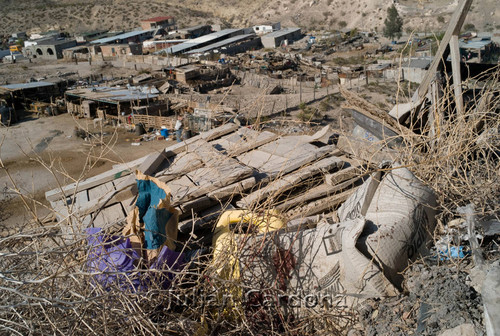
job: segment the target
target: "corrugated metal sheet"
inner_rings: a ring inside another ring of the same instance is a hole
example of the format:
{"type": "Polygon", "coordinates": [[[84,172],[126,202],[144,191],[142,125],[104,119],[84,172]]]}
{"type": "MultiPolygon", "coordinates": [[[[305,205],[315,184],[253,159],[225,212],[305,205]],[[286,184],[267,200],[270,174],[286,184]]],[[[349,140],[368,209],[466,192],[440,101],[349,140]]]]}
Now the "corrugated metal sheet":
{"type": "Polygon", "coordinates": [[[216,32],[192,39],[187,42],[171,47],[163,49],[155,53],[156,54],[163,52],[175,54],[176,53],[182,53],[197,47],[202,44],[207,43],[216,39],[242,31],[242,29],[226,29],[216,32]]]}
{"type": "Polygon", "coordinates": [[[113,42],[113,41],[118,40],[125,39],[136,36],[146,33],[154,32],[156,29],[151,29],[153,30],[146,30],[134,31],[125,33],[110,37],[100,39],[89,42],[92,44],[97,44],[113,42]]]}
{"type": "Polygon", "coordinates": [[[268,34],[264,35],[264,37],[268,38],[272,37],[276,38],[295,32],[300,31],[300,28],[283,28],[283,29],[272,32],[268,34]]]}
{"type": "Polygon", "coordinates": [[[481,49],[493,42],[490,40],[477,40],[475,41],[473,40],[468,42],[460,41],[459,44],[460,48],[475,49],[481,49]]]}
{"type": "MultiPolygon", "coordinates": [[[[68,91],[65,94],[73,96],[81,97],[85,99],[105,102],[114,103],[135,100],[141,100],[154,98],[158,96],[158,94],[152,93],[145,93],[146,89],[137,87],[126,88],[110,87],[98,87],[90,89],[80,89],[68,91]]],[[[151,92],[158,92],[156,90],[151,92]]]]}
{"type": "Polygon", "coordinates": [[[198,53],[202,53],[215,49],[237,42],[248,39],[249,37],[254,36],[256,35],[254,34],[247,34],[243,35],[238,35],[210,45],[187,52],[190,54],[198,53]]]}
{"type": "Polygon", "coordinates": [[[34,88],[45,87],[50,86],[54,86],[55,84],[49,82],[42,81],[38,82],[22,83],[16,84],[2,85],[0,88],[6,89],[11,91],[27,89],[34,88]]]}

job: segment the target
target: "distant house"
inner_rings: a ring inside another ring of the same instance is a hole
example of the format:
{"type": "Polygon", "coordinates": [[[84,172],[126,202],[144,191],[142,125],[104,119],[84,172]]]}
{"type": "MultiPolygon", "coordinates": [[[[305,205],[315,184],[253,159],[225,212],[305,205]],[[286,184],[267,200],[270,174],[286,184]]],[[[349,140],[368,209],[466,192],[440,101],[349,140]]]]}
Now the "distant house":
{"type": "Polygon", "coordinates": [[[413,58],[407,59],[402,62],[400,68],[398,64],[397,67],[391,69],[387,69],[383,71],[385,77],[390,79],[403,80],[415,83],[421,83],[426,74],[429,67],[432,61],[432,57],[423,57],[421,58],[413,58]]]}
{"type": "Polygon", "coordinates": [[[168,31],[169,30],[174,30],[175,28],[175,18],[171,16],[158,16],[160,17],[155,17],[147,19],[141,21],[141,26],[143,30],[149,30],[154,29],[163,28],[168,31]]]}
{"type": "Polygon", "coordinates": [[[35,45],[31,45],[25,48],[25,55],[29,58],[37,58],[49,60],[55,60],[63,58],[63,50],[77,46],[76,40],[56,40],[54,41],[44,41],[40,42],[35,45]]]}
{"type": "Polygon", "coordinates": [[[78,46],[74,47],[63,50],[63,58],[66,60],[87,60],[90,58],[90,54],[89,47],[87,46],[78,46]]]}
{"type": "Polygon", "coordinates": [[[463,61],[475,63],[482,63],[490,61],[492,55],[498,52],[498,46],[491,40],[491,36],[479,36],[466,40],[460,40],[459,44],[460,52],[463,61]]]}
{"type": "Polygon", "coordinates": [[[302,37],[301,28],[285,28],[280,30],[279,30],[266,34],[261,37],[262,45],[266,48],[275,48],[281,46],[286,40],[288,44],[289,43],[302,37]]]}
{"type": "Polygon", "coordinates": [[[182,39],[196,38],[210,33],[212,32],[212,27],[209,25],[197,25],[197,26],[180,29],[177,31],[182,39]]]}
{"type": "Polygon", "coordinates": [[[108,31],[106,30],[95,30],[97,31],[82,32],[84,33],[76,34],[75,36],[77,43],[85,43],[97,39],[106,35],[108,31]]]}
{"type": "Polygon", "coordinates": [[[116,44],[102,45],[100,46],[101,52],[103,57],[113,57],[121,55],[142,55],[142,45],[135,43],[130,43],[128,44],[116,44]]]}
{"type": "Polygon", "coordinates": [[[276,22],[274,23],[270,23],[259,25],[253,26],[252,28],[255,34],[260,35],[261,35],[273,32],[281,29],[281,24],[280,22],[276,22]]]}
{"type": "Polygon", "coordinates": [[[128,32],[108,37],[98,39],[90,42],[92,44],[124,44],[133,42],[134,43],[139,43],[143,41],[152,37],[156,29],[150,29],[146,30],[140,30],[128,32]]]}

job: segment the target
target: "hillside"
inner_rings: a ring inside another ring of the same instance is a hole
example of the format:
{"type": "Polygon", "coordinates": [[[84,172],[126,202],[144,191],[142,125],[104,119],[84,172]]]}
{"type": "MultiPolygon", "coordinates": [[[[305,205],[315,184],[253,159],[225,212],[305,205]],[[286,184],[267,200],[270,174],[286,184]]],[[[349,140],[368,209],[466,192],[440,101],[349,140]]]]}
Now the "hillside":
{"type": "MultiPolygon", "coordinates": [[[[299,26],[307,30],[322,29],[339,29],[345,27],[357,28],[365,30],[381,30],[386,14],[386,9],[393,1],[375,0],[266,0],[256,0],[251,2],[231,0],[214,0],[210,1],[196,0],[172,1],[151,0],[147,2],[136,0],[90,0],[86,1],[76,0],[28,0],[22,1],[0,0],[0,11],[3,19],[0,24],[0,33],[38,29],[64,28],[67,32],[73,32],[104,28],[109,29],[130,29],[139,26],[140,19],[158,15],[174,15],[177,19],[179,26],[187,26],[205,23],[219,23],[225,26],[247,26],[266,21],[281,21],[284,26],[299,26]]],[[[413,29],[435,31],[442,29],[446,24],[458,1],[441,0],[431,1],[400,0],[397,6],[405,21],[405,30],[409,31],[413,29]]],[[[473,5],[466,22],[474,24],[479,30],[491,31],[500,29],[500,9],[496,0],[477,0],[473,5]]]]}

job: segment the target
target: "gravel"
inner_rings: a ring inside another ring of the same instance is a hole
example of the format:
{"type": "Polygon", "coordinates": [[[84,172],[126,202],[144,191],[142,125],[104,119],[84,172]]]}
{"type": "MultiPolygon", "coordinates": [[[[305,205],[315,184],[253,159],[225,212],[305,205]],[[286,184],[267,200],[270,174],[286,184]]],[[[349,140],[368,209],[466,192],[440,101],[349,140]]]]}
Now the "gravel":
{"type": "Polygon", "coordinates": [[[473,324],[477,336],[485,335],[483,323],[483,307],[481,297],[470,284],[470,280],[464,264],[456,265],[452,263],[437,265],[414,264],[405,274],[407,294],[399,297],[382,300],[369,300],[360,310],[360,321],[367,336],[383,335],[438,335],[444,331],[466,323],[473,324]]]}

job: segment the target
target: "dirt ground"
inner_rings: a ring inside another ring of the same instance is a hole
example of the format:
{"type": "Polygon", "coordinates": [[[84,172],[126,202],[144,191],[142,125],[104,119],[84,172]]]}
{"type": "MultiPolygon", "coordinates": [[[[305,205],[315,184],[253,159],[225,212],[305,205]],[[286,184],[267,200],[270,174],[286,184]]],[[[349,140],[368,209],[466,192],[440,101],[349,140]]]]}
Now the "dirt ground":
{"type": "Polygon", "coordinates": [[[31,208],[36,209],[37,215],[42,217],[50,212],[46,209],[45,192],[61,185],[65,185],[77,179],[84,179],[111,169],[113,165],[128,162],[144,156],[155,151],[161,151],[171,142],[155,140],[143,142],[138,146],[130,145],[137,136],[132,132],[128,132],[123,128],[116,128],[109,126],[94,128],[91,120],[75,119],[70,114],[63,114],[59,116],[27,119],[10,127],[0,128],[0,158],[2,162],[0,170],[0,216],[1,228],[7,228],[11,229],[32,219],[32,213],[26,210],[23,200],[17,195],[18,191],[25,195],[24,199],[31,208]],[[76,125],[91,132],[100,133],[90,142],[75,136],[74,132],[76,125]]]}

